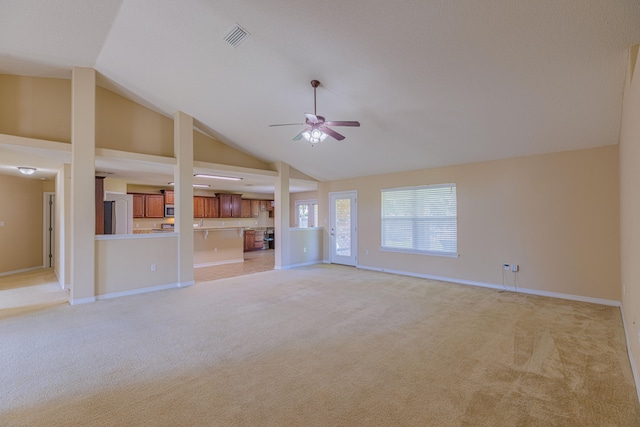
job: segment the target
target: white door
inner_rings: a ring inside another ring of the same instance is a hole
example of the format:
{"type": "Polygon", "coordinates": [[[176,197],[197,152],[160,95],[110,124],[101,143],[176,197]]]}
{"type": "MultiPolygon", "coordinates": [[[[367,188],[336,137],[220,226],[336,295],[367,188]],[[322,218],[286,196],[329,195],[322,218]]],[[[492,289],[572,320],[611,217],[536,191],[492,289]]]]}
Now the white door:
{"type": "Polygon", "coordinates": [[[349,192],[330,193],[330,208],[331,226],[330,230],[331,242],[331,263],[353,266],[357,264],[357,191],[347,191],[349,192]]]}

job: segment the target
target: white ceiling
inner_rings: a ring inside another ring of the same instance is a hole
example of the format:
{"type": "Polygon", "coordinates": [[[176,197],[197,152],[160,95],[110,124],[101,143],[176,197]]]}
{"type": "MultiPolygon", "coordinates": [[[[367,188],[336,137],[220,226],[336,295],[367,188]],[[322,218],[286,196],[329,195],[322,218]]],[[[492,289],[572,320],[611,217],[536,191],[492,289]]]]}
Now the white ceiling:
{"type": "Polygon", "coordinates": [[[618,142],[623,87],[629,46],[640,43],[640,2],[636,0],[539,0],[526,2],[509,0],[426,0],[404,1],[359,0],[180,0],[0,0],[0,73],[69,78],[72,66],[94,66],[108,84],[147,106],[170,116],[179,109],[193,116],[200,126],[213,132],[225,142],[266,161],[283,161],[321,181],[614,144],[618,142]],[[271,124],[303,122],[303,113],[313,111],[312,79],[319,79],[317,112],[330,120],[360,120],[361,128],[334,128],[347,137],[341,142],[330,139],[316,146],[291,141],[300,127],[267,127],[271,124]],[[237,22],[251,35],[235,49],[222,39],[237,22]]]}

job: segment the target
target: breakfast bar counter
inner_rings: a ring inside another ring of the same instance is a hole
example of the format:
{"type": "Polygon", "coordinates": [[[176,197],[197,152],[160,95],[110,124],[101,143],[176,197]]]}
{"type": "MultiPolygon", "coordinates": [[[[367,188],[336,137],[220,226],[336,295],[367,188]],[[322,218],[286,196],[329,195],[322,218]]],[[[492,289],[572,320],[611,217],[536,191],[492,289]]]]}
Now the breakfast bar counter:
{"type": "Polygon", "coordinates": [[[238,262],[244,262],[244,227],[194,227],[194,268],[238,262]]]}

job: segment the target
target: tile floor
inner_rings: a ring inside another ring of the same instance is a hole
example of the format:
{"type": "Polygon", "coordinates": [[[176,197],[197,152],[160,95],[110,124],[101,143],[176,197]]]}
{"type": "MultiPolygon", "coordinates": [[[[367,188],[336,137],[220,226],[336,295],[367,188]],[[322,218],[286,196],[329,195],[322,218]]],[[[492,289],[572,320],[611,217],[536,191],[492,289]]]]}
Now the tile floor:
{"type": "Polygon", "coordinates": [[[244,253],[244,262],[197,268],[194,269],[194,279],[196,283],[250,274],[274,269],[275,258],[274,249],[263,250],[244,253]]]}

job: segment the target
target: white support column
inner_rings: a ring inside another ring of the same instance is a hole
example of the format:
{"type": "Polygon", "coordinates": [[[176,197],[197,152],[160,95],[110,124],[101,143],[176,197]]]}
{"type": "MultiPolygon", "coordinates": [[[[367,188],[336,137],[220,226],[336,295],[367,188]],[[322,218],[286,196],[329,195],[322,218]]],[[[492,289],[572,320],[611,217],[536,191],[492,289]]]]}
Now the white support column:
{"type": "Polygon", "coordinates": [[[284,269],[291,265],[290,242],[290,189],[289,185],[290,171],[289,165],[283,162],[277,162],[276,167],[278,174],[275,185],[275,237],[275,269],[284,269]]]}
{"type": "Polygon", "coordinates": [[[71,281],[70,304],[77,304],[95,301],[95,141],[95,70],[91,68],[77,67],[72,70],[72,87],[71,182],[71,281]]]}
{"type": "Polygon", "coordinates": [[[174,116],[174,155],[177,161],[174,171],[174,181],[175,231],[179,232],[178,245],[178,279],[180,286],[189,286],[194,284],[194,263],[193,198],[193,118],[179,110],[174,116]]]}

